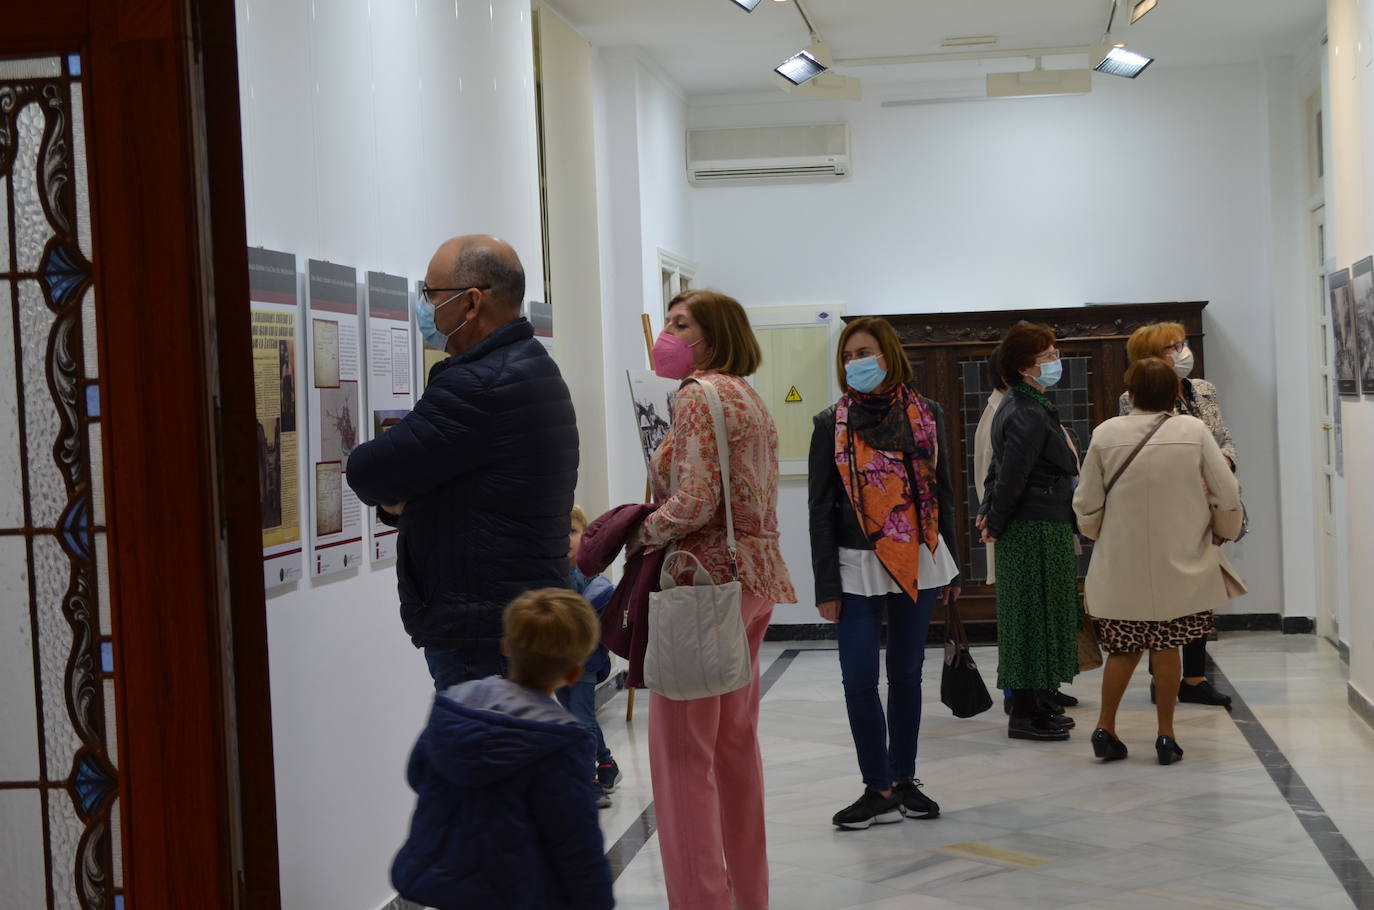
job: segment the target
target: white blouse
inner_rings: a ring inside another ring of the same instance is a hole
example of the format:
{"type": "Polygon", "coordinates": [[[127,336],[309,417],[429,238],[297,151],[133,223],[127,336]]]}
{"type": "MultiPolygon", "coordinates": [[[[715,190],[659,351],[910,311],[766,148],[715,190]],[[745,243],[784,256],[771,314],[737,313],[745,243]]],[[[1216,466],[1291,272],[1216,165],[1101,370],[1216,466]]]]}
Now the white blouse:
{"type": "MultiPolygon", "coordinates": [[[[887,571],[875,551],[844,548],[840,547],[839,553],[842,590],[846,594],[871,597],[904,592],[902,588],[887,571]]],[[[919,591],[943,587],[959,575],[959,567],[941,536],[934,553],[924,546],[919,546],[919,591]]]]}

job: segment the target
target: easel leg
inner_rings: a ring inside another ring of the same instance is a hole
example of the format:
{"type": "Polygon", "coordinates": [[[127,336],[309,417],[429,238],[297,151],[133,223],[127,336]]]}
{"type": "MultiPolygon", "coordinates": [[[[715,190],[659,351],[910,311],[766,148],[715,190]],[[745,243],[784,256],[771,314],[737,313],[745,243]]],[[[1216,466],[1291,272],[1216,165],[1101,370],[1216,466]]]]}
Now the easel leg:
{"type": "Polygon", "coordinates": [[[632,722],[634,709],[636,689],[632,687],[626,687],[627,697],[626,723],[632,722]]]}

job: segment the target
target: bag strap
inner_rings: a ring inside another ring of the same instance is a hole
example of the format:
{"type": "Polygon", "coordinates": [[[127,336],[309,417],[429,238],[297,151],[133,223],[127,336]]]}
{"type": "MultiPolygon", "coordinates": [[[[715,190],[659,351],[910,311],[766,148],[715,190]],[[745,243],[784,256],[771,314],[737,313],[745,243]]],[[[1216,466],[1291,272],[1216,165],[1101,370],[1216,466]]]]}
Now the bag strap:
{"type": "Polygon", "coordinates": [[[956,650],[968,650],[969,642],[966,631],[958,612],[957,607],[954,601],[948,601],[946,605],[945,620],[945,634],[946,644],[953,644],[956,650]]]}
{"type": "Polygon", "coordinates": [[[1145,446],[1162,427],[1172,415],[1166,411],[1132,451],[1127,458],[1107,483],[1104,490],[1104,507],[1106,497],[1111,491],[1125,471],[1142,451],[1145,446]]]}
{"type": "Polygon", "coordinates": [[[730,557],[732,575],[737,580],[739,576],[737,560],[737,545],[734,526],[731,493],[731,475],[728,436],[723,406],[717,388],[705,375],[692,378],[702,387],[713,419],[724,498],[723,497],[727,535],[727,547],[730,557]]]}

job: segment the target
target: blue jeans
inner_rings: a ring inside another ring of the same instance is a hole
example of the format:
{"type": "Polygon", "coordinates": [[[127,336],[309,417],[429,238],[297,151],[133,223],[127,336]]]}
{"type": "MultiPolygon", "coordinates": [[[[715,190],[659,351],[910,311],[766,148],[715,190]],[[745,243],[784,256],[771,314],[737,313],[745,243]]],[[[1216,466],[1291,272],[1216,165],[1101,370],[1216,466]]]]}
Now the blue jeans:
{"type": "Polygon", "coordinates": [[[560,704],[572,714],[589,735],[592,743],[594,764],[605,764],[613,760],[596,717],[595,694],[596,682],[585,679],[576,684],[558,689],[555,694],[560,704]]]}
{"type": "Polygon", "coordinates": [[[488,655],[461,649],[425,647],[423,651],[436,691],[442,692],[453,685],[494,675],[505,675],[504,659],[498,653],[488,655]]]}
{"type": "Polygon", "coordinates": [[[864,784],[879,792],[890,788],[893,782],[914,778],[921,713],[921,676],[930,619],[942,587],[921,591],[915,603],[905,593],[871,597],[844,594],[838,626],[839,653],[847,713],[864,784]],[[888,614],[887,666],[888,698],[886,718],[878,689],[880,640],[884,606],[888,614]]]}

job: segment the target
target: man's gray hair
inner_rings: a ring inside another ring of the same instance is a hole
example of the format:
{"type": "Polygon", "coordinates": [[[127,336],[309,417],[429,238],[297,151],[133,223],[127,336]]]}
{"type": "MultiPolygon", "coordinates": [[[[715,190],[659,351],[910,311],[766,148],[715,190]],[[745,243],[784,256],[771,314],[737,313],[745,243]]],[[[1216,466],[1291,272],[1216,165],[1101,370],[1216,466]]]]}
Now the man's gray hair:
{"type": "Polygon", "coordinates": [[[504,261],[499,253],[489,247],[477,247],[461,252],[455,263],[453,275],[454,287],[487,287],[489,295],[495,302],[512,310],[518,310],[523,302],[525,291],[525,274],[518,261],[513,265],[504,261]]]}

